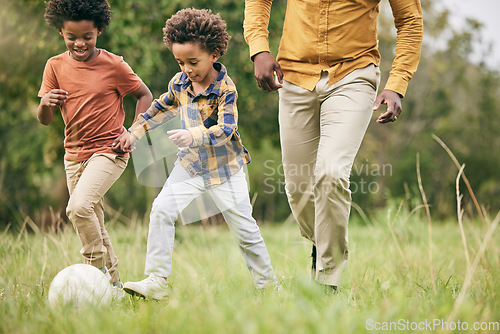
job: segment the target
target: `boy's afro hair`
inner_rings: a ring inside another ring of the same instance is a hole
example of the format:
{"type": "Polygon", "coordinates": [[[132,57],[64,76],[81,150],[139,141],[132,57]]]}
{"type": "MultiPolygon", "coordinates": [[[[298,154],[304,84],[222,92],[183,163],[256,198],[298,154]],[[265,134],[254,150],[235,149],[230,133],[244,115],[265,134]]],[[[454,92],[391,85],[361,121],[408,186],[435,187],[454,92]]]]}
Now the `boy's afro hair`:
{"type": "Polygon", "coordinates": [[[191,8],[187,9],[182,9],[166,21],[166,25],[163,29],[164,35],[163,41],[170,50],[173,43],[194,43],[199,42],[202,48],[210,53],[214,52],[221,56],[226,52],[228,42],[230,38],[226,30],[226,24],[219,14],[213,14],[211,10],[207,9],[198,9],[191,8]]]}
{"type": "Polygon", "coordinates": [[[44,17],[48,24],[54,27],[58,30],[62,30],[64,21],[79,21],[84,20],[93,21],[96,28],[101,30],[107,27],[110,22],[111,13],[110,6],[107,0],[50,0],[46,2],[46,8],[44,17]]]}

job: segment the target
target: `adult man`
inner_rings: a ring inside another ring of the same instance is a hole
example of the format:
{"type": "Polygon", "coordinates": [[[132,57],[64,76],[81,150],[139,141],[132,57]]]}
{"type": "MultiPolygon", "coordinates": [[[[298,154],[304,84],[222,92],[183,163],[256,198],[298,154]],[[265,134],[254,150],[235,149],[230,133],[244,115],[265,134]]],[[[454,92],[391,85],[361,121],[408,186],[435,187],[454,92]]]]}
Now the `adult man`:
{"type": "Polygon", "coordinates": [[[387,104],[387,111],[378,116],[377,123],[395,122],[401,111],[401,99],[418,64],[423,32],[422,12],[419,0],[389,0],[393,13],[397,30],[397,42],[394,62],[385,89],[376,97],[380,76],[378,66],[380,62],[377,37],[377,21],[380,0],[288,0],[283,32],[277,59],[270,54],[267,29],[273,0],[246,0],[244,28],[245,38],[250,48],[250,54],[255,66],[255,77],[260,88],[271,92],[279,89],[279,123],[286,188],[289,204],[303,236],[313,242],[313,268],[316,280],[336,290],[348,255],[347,228],[351,202],[351,194],[349,188],[349,177],[353,162],[365,133],[373,112],[382,104],[387,104]]]}

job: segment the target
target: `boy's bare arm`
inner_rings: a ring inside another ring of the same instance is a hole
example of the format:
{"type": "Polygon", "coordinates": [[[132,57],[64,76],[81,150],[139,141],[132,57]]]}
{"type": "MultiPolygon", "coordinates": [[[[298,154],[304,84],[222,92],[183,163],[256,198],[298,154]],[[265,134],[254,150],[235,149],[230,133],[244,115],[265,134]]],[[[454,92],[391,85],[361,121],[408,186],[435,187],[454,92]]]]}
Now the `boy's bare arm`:
{"type": "MultiPolygon", "coordinates": [[[[146,112],[153,100],[152,94],[147,86],[143,83],[138,89],[131,93],[137,100],[135,113],[134,117],[134,121],[137,120],[138,116],[142,113],[146,112]]],[[[134,145],[136,138],[129,133],[125,127],[123,127],[123,131],[114,141],[112,145],[113,150],[118,153],[123,153],[130,152],[134,149],[134,145]]]]}
{"type": "Polygon", "coordinates": [[[137,119],[140,114],[145,112],[150,106],[153,100],[153,98],[152,94],[147,86],[143,83],[142,84],[136,91],[135,91],[131,93],[137,100],[135,116],[134,117],[134,121],[137,120],[137,119]]]}
{"type": "Polygon", "coordinates": [[[46,94],[41,98],[40,103],[37,109],[37,118],[40,123],[44,125],[48,125],[52,122],[56,106],[57,107],[61,107],[64,103],[67,98],[67,92],[63,90],[59,89],[53,89],[46,94]]]}

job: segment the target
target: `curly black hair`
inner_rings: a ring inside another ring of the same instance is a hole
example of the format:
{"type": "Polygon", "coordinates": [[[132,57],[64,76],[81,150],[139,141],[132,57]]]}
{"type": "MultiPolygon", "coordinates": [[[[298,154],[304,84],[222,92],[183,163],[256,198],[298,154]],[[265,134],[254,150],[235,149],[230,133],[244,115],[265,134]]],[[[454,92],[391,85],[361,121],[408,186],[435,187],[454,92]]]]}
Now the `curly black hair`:
{"type": "Polygon", "coordinates": [[[107,0],[50,0],[46,2],[46,8],[44,17],[48,24],[54,27],[58,30],[62,30],[64,21],[77,21],[86,20],[93,21],[96,28],[101,30],[107,27],[110,22],[111,13],[110,6],[107,0]]]}
{"type": "Polygon", "coordinates": [[[194,43],[199,42],[202,48],[210,53],[214,52],[221,56],[226,52],[228,43],[230,37],[226,30],[226,24],[219,14],[213,14],[211,10],[207,9],[197,9],[191,8],[187,9],[183,9],[179,11],[166,21],[166,25],[163,29],[164,35],[163,41],[170,50],[173,43],[194,43]]]}

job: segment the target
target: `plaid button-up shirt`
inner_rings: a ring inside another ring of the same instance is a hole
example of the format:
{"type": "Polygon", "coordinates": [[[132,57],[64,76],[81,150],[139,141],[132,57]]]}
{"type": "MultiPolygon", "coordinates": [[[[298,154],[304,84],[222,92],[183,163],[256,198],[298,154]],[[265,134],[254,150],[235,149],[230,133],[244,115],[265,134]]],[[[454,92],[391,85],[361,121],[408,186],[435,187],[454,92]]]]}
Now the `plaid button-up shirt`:
{"type": "Polygon", "coordinates": [[[194,142],[188,147],[179,147],[177,155],[182,166],[192,175],[202,175],[206,188],[213,188],[223,183],[240,170],[243,165],[250,162],[250,155],[243,145],[237,129],[238,112],[236,104],[237,96],[236,87],[227,74],[226,68],[220,63],[215,63],[214,67],[219,72],[217,77],[207,89],[198,95],[194,94],[191,83],[185,74],[181,72],[175,75],[169,83],[167,92],[161,95],[159,99],[154,100],[151,106],[145,113],[141,114],[128,131],[138,139],[148,131],[153,129],[179,115],[181,120],[181,128],[190,131],[194,142]]]}

